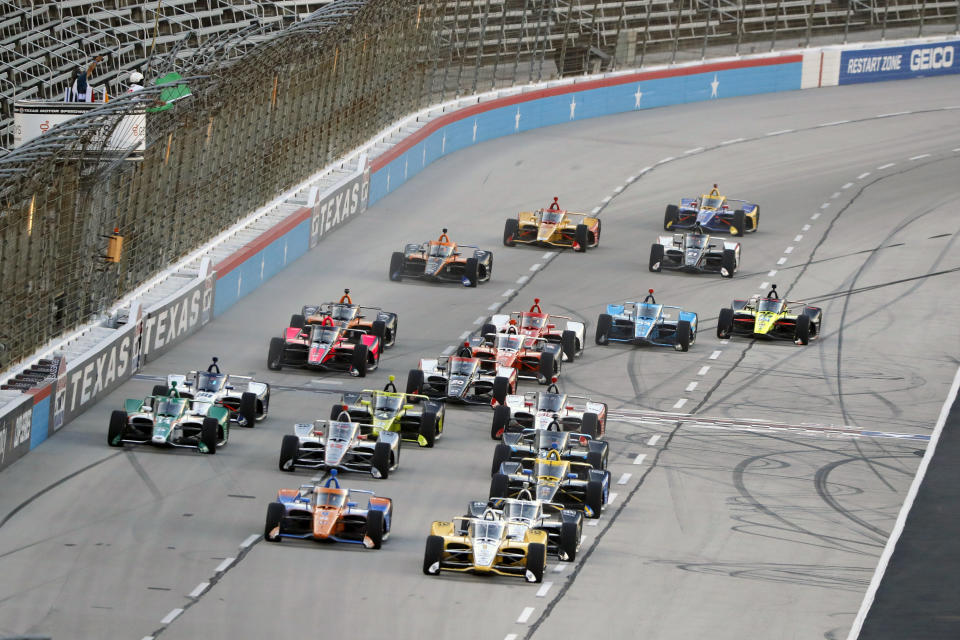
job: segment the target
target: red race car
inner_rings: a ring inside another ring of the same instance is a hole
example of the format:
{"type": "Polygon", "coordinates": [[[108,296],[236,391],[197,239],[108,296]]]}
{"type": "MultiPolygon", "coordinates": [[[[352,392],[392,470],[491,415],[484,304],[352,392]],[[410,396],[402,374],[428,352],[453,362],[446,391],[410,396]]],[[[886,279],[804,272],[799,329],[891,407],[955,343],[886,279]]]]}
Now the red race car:
{"type": "Polygon", "coordinates": [[[474,337],[464,343],[458,352],[457,356],[479,358],[483,360],[495,361],[498,368],[507,367],[516,369],[518,378],[536,379],[540,384],[547,384],[560,372],[561,352],[561,345],[541,338],[526,337],[517,333],[516,327],[512,325],[507,328],[508,333],[495,333],[474,337]]]}
{"type": "Polygon", "coordinates": [[[381,354],[382,344],[377,336],[362,329],[348,327],[346,323],[338,323],[328,316],[319,324],[285,328],[282,337],[271,338],[268,357],[268,369],[279,370],[284,366],[294,366],[330,370],[348,371],[351,375],[363,377],[370,371],[377,368],[381,354]]]}
{"type": "Polygon", "coordinates": [[[582,354],[585,342],[584,335],[585,329],[583,323],[575,321],[571,318],[542,312],[539,298],[535,298],[534,303],[528,311],[493,315],[490,322],[484,325],[481,334],[505,333],[509,331],[511,326],[516,327],[517,333],[526,337],[525,346],[529,347],[535,343],[537,337],[562,346],[562,357],[564,361],[573,361],[576,356],[582,354]]]}

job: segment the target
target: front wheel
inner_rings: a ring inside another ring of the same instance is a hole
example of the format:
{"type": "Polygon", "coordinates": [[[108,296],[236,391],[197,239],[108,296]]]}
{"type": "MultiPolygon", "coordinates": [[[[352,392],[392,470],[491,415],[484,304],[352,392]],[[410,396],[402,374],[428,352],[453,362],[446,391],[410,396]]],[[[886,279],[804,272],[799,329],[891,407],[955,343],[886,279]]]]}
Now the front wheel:
{"type": "Polygon", "coordinates": [[[653,244],[651,247],[649,262],[649,271],[654,272],[658,272],[662,271],[662,264],[664,256],[664,247],[660,244],[653,244]]]}
{"type": "Polygon", "coordinates": [[[287,434],[283,436],[280,450],[279,469],[283,471],[291,472],[295,470],[297,457],[298,457],[300,448],[300,442],[298,436],[291,434],[287,434]]]}
{"type": "Polygon", "coordinates": [[[387,479],[390,472],[390,467],[391,449],[389,444],[385,442],[377,442],[373,453],[372,466],[379,474],[379,479],[387,479]]]}
{"type": "Polygon", "coordinates": [[[564,330],[561,336],[562,352],[568,362],[572,362],[575,358],[576,354],[577,342],[576,332],[572,330],[564,330]]]}
{"type": "Polygon", "coordinates": [[[366,536],[371,540],[373,549],[381,549],[383,540],[386,531],[384,513],[378,510],[369,510],[367,513],[366,532],[366,536]]]}
{"type": "Polygon", "coordinates": [[[515,241],[519,233],[519,224],[517,219],[513,218],[510,218],[505,221],[503,236],[503,245],[510,247],[515,246],[515,241]]]}
{"type": "Polygon", "coordinates": [[[802,345],[806,345],[809,343],[810,333],[810,317],[806,315],[799,315],[797,319],[795,331],[795,340],[802,345]]]}
{"type": "Polygon", "coordinates": [[[717,326],[717,337],[720,339],[727,339],[731,337],[734,323],[734,312],[732,308],[724,308],[720,310],[717,326]]]}
{"type": "Polygon", "coordinates": [[[396,281],[398,282],[402,280],[405,259],[403,252],[394,252],[391,257],[391,258],[388,276],[391,281],[396,281]]]}
{"type": "Polygon", "coordinates": [[[257,394],[250,392],[244,392],[241,397],[238,413],[243,422],[243,426],[254,428],[257,418],[257,394]]]}
{"type": "Polygon", "coordinates": [[[216,453],[219,440],[219,436],[220,424],[216,418],[206,417],[203,421],[201,427],[201,441],[207,451],[203,452],[211,455],[216,453]]]}
{"type": "Polygon", "coordinates": [[[432,535],[427,537],[422,570],[425,575],[439,575],[440,571],[440,565],[444,549],[444,538],[440,536],[432,535]]]}
{"type": "Polygon", "coordinates": [[[419,369],[410,370],[408,374],[406,386],[406,393],[409,394],[422,395],[424,383],[424,375],[423,371],[419,369]]]}
{"type": "Polygon", "coordinates": [[[108,445],[115,447],[123,447],[123,438],[128,422],[128,415],[126,411],[122,410],[114,410],[111,414],[108,431],[108,445]]]}
{"type": "Polygon", "coordinates": [[[575,250],[581,252],[586,252],[589,245],[589,228],[584,224],[578,224],[575,229],[575,237],[576,243],[575,250]]]}
{"type": "Polygon", "coordinates": [[[550,384],[553,380],[554,375],[558,372],[558,367],[556,363],[555,355],[552,353],[542,353],[539,361],[538,382],[542,385],[550,384]]]}
{"type": "Polygon", "coordinates": [[[721,277],[732,278],[738,266],[737,264],[736,251],[732,249],[724,249],[721,262],[721,277]]]}
{"type": "Polygon", "coordinates": [[[352,355],[352,359],[351,363],[354,371],[358,377],[365,377],[368,369],[368,347],[364,344],[357,344],[354,348],[352,355]]]}
{"type": "Polygon", "coordinates": [[[501,405],[505,404],[506,397],[510,392],[510,382],[508,378],[504,376],[497,376],[494,380],[492,391],[492,396],[494,401],[501,405]]]}
{"type": "Polygon", "coordinates": [[[691,325],[689,321],[682,320],[677,323],[676,347],[683,352],[688,352],[691,341],[691,325]]]}
{"type": "Polygon", "coordinates": [[[546,565],[546,545],[539,543],[532,543],[528,545],[526,563],[526,569],[533,574],[535,583],[542,583],[546,565]]]}
{"type": "Polygon", "coordinates": [[[730,230],[731,235],[743,236],[746,230],[746,216],[744,210],[736,210],[734,213],[733,219],[730,230]]]}
{"type": "Polygon", "coordinates": [[[664,230],[670,230],[679,219],[679,209],[677,205],[670,204],[666,206],[664,217],[664,230]]]}
{"type": "Polygon", "coordinates": [[[282,369],[282,360],[285,343],[284,339],[279,337],[275,337],[270,340],[268,355],[268,361],[267,363],[268,369],[278,371],[282,369]]]}
{"type": "Polygon", "coordinates": [[[273,502],[268,505],[264,531],[264,539],[269,542],[281,542],[280,529],[282,521],[286,514],[286,508],[281,502],[273,502]]]}
{"type": "MultiPolygon", "coordinates": [[[[510,422],[511,416],[511,408],[502,404],[495,407],[493,415],[491,430],[491,438],[498,441],[502,436],[510,422]]],[[[494,468],[494,473],[499,466],[499,465],[494,468]]]]}
{"type": "Polygon", "coordinates": [[[509,497],[509,479],[507,475],[501,473],[497,473],[492,476],[489,497],[490,499],[497,498],[502,498],[509,497]]]}
{"type": "Polygon", "coordinates": [[[479,260],[476,258],[467,258],[464,270],[464,285],[468,287],[476,287],[479,281],[479,260]]]}
{"type": "Polygon", "coordinates": [[[430,448],[434,447],[437,430],[438,417],[436,413],[430,412],[426,412],[422,414],[419,430],[419,435],[423,437],[426,443],[424,446],[430,448]]]}
{"type": "Polygon", "coordinates": [[[595,340],[596,344],[601,345],[606,345],[609,343],[609,339],[613,324],[612,316],[608,314],[601,314],[598,319],[595,340]]]}

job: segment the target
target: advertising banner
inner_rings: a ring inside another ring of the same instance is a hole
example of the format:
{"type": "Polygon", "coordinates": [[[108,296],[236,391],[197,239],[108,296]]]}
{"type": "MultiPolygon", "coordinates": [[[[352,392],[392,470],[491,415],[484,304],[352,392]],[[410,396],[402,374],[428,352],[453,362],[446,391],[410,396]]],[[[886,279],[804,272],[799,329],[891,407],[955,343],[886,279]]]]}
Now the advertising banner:
{"type": "Polygon", "coordinates": [[[23,399],[5,406],[6,412],[0,416],[0,469],[4,468],[27,453],[31,447],[31,438],[33,403],[33,397],[24,393],[23,399]]]}
{"type": "Polygon", "coordinates": [[[955,73],[960,72],[960,40],[871,49],[856,49],[846,50],[841,53],[839,76],[839,85],[923,77],[955,73]]]}
{"type": "MultiPolygon", "coordinates": [[[[329,191],[316,202],[312,210],[310,233],[310,248],[314,248],[325,234],[358,215],[366,210],[368,201],[370,176],[368,167],[362,171],[349,178],[329,191]]],[[[366,165],[365,161],[361,160],[361,166],[366,165]]]]}
{"type": "Polygon", "coordinates": [[[195,332],[210,319],[213,306],[213,289],[215,274],[210,274],[204,279],[197,278],[194,283],[171,298],[146,311],[142,323],[142,345],[141,354],[145,361],[153,361],[195,332]]]}
{"type": "MultiPolygon", "coordinates": [[[[101,106],[102,103],[39,101],[17,101],[14,105],[14,144],[15,148],[45,133],[56,125],[61,124],[101,106]]],[[[108,150],[125,151],[132,148],[142,152],[145,148],[145,134],[146,116],[144,112],[124,116],[112,133],[104,148],[108,150]]],[[[94,146],[102,144],[103,140],[94,140],[94,146]]]]}

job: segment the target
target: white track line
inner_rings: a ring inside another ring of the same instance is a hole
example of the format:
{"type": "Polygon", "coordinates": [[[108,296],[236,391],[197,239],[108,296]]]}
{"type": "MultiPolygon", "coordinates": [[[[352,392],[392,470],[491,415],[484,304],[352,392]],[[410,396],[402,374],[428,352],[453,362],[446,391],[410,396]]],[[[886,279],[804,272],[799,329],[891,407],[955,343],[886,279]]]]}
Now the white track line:
{"type": "Polygon", "coordinates": [[[736,138],[724,141],[723,140],[720,144],[721,146],[733,144],[738,143],[744,141],[744,138],[740,137],[742,138],[736,138]]]}
{"type": "Polygon", "coordinates": [[[529,270],[530,272],[536,271],[540,269],[542,265],[539,263],[535,263],[537,264],[532,265],[529,270]]]}
{"type": "Polygon", "coordinates": [[[449,356],[453,354],[457,347],[453,345],[450,345],[443,349],[441,353],[442,356],[449,356]]]}
{"type": "Polygon", "coordinates": [[[782,265],[786,263],[787,259],[785,257],[781,257],[777,262],[778,265],[782,265]]]}
{"type": "Polygon", "coordinates": [[[599,524],[599,520],[597,519],[587,519],[586,526],[598,526],[599,524]]]}
{"type": "Polygon", "coordinates": [[[201,582],[189,595],[188,597],[197,598],[210,586],[210,582],[201,582]]]}
{"type": "Polygon", "coordinates": [[[887,163],[885,164],[877,167],[877,170],[884,170],[889,168],[895,166],[896,163],[887,163]]]}
{"type": "Polygon", "coordinates": [[[958,368],[934,429],[922,459],[905,498],[892,531],[887,540],[872,578],[848,636],[848,640],[856,640],[872,604],[896,545],[903,531],[907,518],[934,453],[949,413],[960,389],[960,368],[958,368]]]}
{"type": "Polygon", "coordinates": [[[811,229],[811,225],[809,224],[804,224],[802,228],[802,231],[805,232],[810,230],[811,229]]]}
{"type": "Polygon", "coordinates": [[[845,183],[841,188],[845,190],[853,186],[853,183],[849,182],[847,183],[845,183]]]}
{"type": "Polygon", "coordinates": [[[648,166],[643,168],[638,172],[638,175],[642,175],[646,173],[652,169],[650,168],[652,167],[648,166]]]}
{"type": "Polygon", "coordinates": [[[770,283],[765,281],[761,283],[758,288],[761,289],[767,289],[770,283]]]}
{"type": "Polygon", "coordinates": [[[714,360],[718,359],[719,357],[722,353],[723,352],[719,350],[715,350],[709,357],[709,359],[714,360]]]}
{"type": "Polygon", "coordinates": [[[626,183],[629,184],[633,183],[637,178],[637,176],[630,176],[626,179],[626,183]]]}
{"type": "Polygon", "coordinates": [[[525,607],[521,613],[518,617],[516,621],[518,623],[523,624],[527,623],[530,618],[535,610],[535,607],[525,607]]]}
{"type": "Polygon", "coordinates": [[[864,172],[857,177],[858,180],[861,180],[869,176],[870,174],[870,172],[864,172]]]}
{"type": "Polygon", "coordinates": [[[612,199],[612,196],[606,196],[600,201],[604,204],[605,204],[609,203],[612,199]]]}
{"type": "Polygon", "coordinates": [[[489,311],[495,311],[499,310],[503,303],[496,302],[487,307],[489,311]]]}
{"type": "Polygon", "coordinates": [[[561,573],[566,567],[568,563],[561,562],[554,566],[553,572],[557,573],[561,573]]]}
{"type": "Polygon", "coordinates": [[[545,252],[543,256],[543,260],[548,261],[552,259],[556,254],[556,252],[552,251],[547,251],[549,252],[545,252]]]}
{"type": "Polygon", "coordinates": [[[657,164],[662,164],[670,162],[674,160],[675,159],[673,156],[669,156],[659,161],[657,164]]]}
{"type": "Polygon", "coordinates": [[[608,494],[608,499],[606,504],[608,505],[612,504],[619,494],[616,492],[612,492],[608,494]]]}
{"type": "Polygon", "coordinates": [[[694,391],[697,387],[699,382],[693,381],[689,383],[685,389],[688,392],[694,391]]]}
{"type": "Polygon", "coordinates": [[[687,398],[681,398],[674,404],[672,408],[675,409],[679,409],[683,407],[687,402],[687,398]]]}
{"type": "Polygon", "coordinates": [[[509,634],[505,636],[504,640],[516,640],[517,638],[517,634],[509,634]]]}
{"type": "Polygon", "coordinates": [[[901,112],[896,112],[881,114],[875,117],[878,118],[882,118],[898,116],[902,115],[906,115],[910,113],[909,111],[899,111],[901,112]]]}
{"type": "Polygon", "coordinates": [[[772,277],[776,275],[777,271],[778,270],[772,270],[768,272],[768,277],[772,277]]]}
{"type": "Polygon", "coordinates": [[[707,375],[705,374],[709,371],[710,367],[709,365],[705,365],[699,370],[697,375],[702,376],[707,375]]]}
{"type": "Polygon", "coordinates": [[[160,622],[165,625],[169,624],[175,620],[179,615],[183,613],[184,609],[182,608],[176,608],[169,612],[160,622]]]}
{"type": "MultiPolygon", "coordinates": [[[[646,457],[646,454],[638,454],[634,459],[632,463],[632,464],[637,465],[638,465],[642,464],[646,457]]],[[[658,437],[660,436],[656,436],[654,437],[658,437]]]]}
{"type": "MultiPolygon", "coordinates": [[[[260,534],[253,534],[249,536],[241,543],[240,548],[245,549],[249,547],[260,538],[260,534]]],[[[468,331],[465,335],[469,335],[468,331]]]]}
{"type": "Polygon", "coordinates": [[[483,324],[486,318],[486,316],[480,316],[474,320],[473,324],[478,325],[479,325],[483,324]]]}
{"type": "Polygon", "coordinates": [[[545,597],[553,585],[553,582],[547,582],[543,583],[536,593],[536,597],[545,597]]]}
{"type": "Polygon", "coordinates": [[[793,252],[794,248],[793,246],[789,246],[785,249],[784,253],[787,254],[789,254],[793,252]]]}
{"type": "Polygon", "coordinates": [[[529,275],[524,275],[520,277],[516,280],[516,284],[522,285],[526,283],[529,279],[529,275]]]}
{"type": "Polygon", "coordinates": [[[775,136],[793,132],[795,130],[791,129],[783,129],[785,130],[780,130],[771,132],[764,134],[767,136],[775,136]]]}
{"type": "Polygon", "coordinates": [[[463,342],[469,338],[471,332],[467,331],[463,332],[458,338],[459,342],[463,342]]]}
{"type": "Polygon", "coordinates": [[[843,124],[849,123],[851,121],[849,120],[837,120],[839,121],[835,121],[826,123],[819,125],[819,127],[828,127],[843,124]]]}
{"type": "MultiPolygon", "coordinates": [[[[803,237],[803,235],[801,234],[795,235],[794,242],[798,242],[802,241],[803,237]]],[[[810,225],[805,225],[808,226],[810,225]]]]}
{"type": "Polygon", "coordinates": [[[818,212],[819,213],[815,213],[811,216],[811,220],[815,220],[819,218],[821,214],[818,212]]]}
{"type": "Polygon", "coordinates": [[[830,207],[831,205],[832,204],[828,202],[826,203],[821,204],[820,209],[822,210],[830,207]]]}
{"type": "Polygon", "coordinates": [[[235,560],[235,558],[230,557],[224,559],[217,567],[215,570],[215,573],[219,573],[225,571],[235,560]]]}
{"type": "Polygon", "coordinates": [[[504,291],[501,295],[501,297],[509,297],[515,294],[516,293],[515,289],[511,288],[504,291]]]}
{"type": "Polygon", "coordinates": [[[698,147],[684,151],[684,154],[691,154],[698,153],[704,150],[704,148],[702,147],[698,147]]]}
{"type": "Polygon", "coordinates": [[[841,192],[835,192],[831,195],[831,199],[835,199],[839,197],[841,194],[841,192]]]}
{"type": "Polygon", "coordinates": [[[614,189],[614,194],[618,194],[622,192],[624,188],[623,186],[619,186],[614,189]]]}
{"type": "Polygon", "coordinates": [[[618,485],[623,485],[627,484],[632,476],[632,474],[630,473],[626,473],[626,472],[622,474],[621,475],[617,482],[618,485]]]}
{"type": "Polygon", "coordinates": [[[598,213],[601,209],[600,205],[596,207],[594,207],[591,211],[592,214],[594,214],[598,213]]]}
{"type": "Polygon", "coordinates": [[[659,434],[655,435],[654,435],[648,440],[647,445],[650,446],[655,446],[661,436],[659,434]]]}
{"type": "Polygon", "coordinates": [[[932,155],[928,153],[926,154],[922,154],[915,156],[909,158],[909,161],[914,161],[930,157],[932,155]]]}

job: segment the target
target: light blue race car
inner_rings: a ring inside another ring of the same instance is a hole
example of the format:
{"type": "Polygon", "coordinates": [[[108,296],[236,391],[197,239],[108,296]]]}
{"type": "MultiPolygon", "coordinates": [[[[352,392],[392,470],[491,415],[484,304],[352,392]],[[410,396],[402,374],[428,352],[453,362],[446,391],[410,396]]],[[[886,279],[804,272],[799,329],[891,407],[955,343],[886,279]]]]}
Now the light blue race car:
{"type": "Polygon", "coordinates": [[[606,345],[611,341],[642,345],[667,346],[686,352],[696,339],[697,325],[697,313],[686,311],[679,307],[657,304],[653,295],[654,290],[650,289],[643,302],[634,302],[630,301],[617,304],[608,304],[606,313],[600,314],[598,319],[595,340],[597,345],[606,345]]]}

